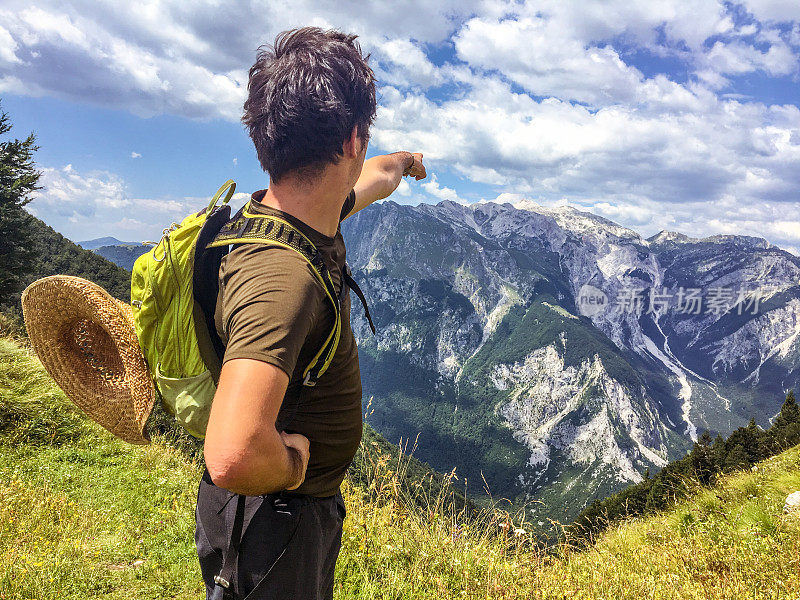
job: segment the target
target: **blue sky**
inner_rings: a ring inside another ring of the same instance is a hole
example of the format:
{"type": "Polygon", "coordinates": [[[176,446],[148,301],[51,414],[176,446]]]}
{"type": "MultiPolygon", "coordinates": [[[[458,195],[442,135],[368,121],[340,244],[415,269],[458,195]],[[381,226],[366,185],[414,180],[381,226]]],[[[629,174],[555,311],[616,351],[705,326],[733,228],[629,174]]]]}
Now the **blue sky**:
{"type": "Polygon", "coordinates": [[[379,109],[369,154],[406,150],[424,152],[431,177],[427,182],[403,183],[392,199],[404,203],[532,200],[544,205],[566,204],[599,214],[649,236],[664,228],[696,236],[730,233],[756,234],[795,252],[800,248],[800,62],[800,4],[794,0],[697,1],[689,8],[684,0],[637,0],[505,2],[456,1],[403,3],[307,2],[234,3],[157,1],[147,3],[6,1],[0,9],[0,98],[19,136],[37,133],[44,188],[29,209],[68,237],[78,240],[110,235],[127,240],[151,239],[172,221],[197,208],[225,179],[235,178],[242,193],[266,187],[268,181],[238,120],[256,47],[287,28],[311,24],[357,32],[379,79],[379,109]]]}

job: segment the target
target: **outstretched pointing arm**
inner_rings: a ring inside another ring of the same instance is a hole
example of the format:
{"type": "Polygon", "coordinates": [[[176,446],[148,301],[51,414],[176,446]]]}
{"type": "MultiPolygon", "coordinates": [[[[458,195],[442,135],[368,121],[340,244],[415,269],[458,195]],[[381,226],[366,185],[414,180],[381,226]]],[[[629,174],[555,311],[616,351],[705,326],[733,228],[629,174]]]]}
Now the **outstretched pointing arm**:
{"type": "Polygon", "coordinates": [[[402,151],[386,155],[377,156],[365,161],[359,178],[354,186],[355,194],[355,203],[354,207],[347,216],[351,215],[378,200],[386,198],[393,193],[399,184],[403,176],[411,176],[418,180],[424,179],[427,175],[425,167],[422,161],[423,153],[414,153],[402,151]]]}

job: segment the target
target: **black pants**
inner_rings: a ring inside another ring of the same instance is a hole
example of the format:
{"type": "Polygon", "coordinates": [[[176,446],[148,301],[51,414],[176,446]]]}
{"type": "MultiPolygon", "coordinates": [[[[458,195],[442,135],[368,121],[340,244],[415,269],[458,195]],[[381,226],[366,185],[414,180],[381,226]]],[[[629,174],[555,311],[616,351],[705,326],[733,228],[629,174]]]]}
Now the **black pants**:
{"type": "MultiPolygon", "coordinates": [[[[341,494],[324,498],[285,493],[246,497],[244,521],[236,575],[232,584],[236,599],[305,600],[332,600],[334,570],[340,547],[345,509],[341,494]]],[[[231,537],[237,502],[237,495],[214,485],[206,470],[200,483],[197,502],[195,539],[203,578],[207,588],[207,600],[222,598],[222,589],[213,581],[222,568],[223,558],[231,537]]]]}

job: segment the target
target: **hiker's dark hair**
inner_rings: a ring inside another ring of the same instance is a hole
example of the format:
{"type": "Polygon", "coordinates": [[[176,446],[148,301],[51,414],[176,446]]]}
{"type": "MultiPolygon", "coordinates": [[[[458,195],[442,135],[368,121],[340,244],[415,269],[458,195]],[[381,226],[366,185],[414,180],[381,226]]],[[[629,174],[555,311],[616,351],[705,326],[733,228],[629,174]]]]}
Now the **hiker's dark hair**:
{"type": "Polygon", "coordinates": [[[375,75],[367,63],[369,55],[364,57],[354,35],[312,26],[280,32],[272,46],[262,46],[258,49],[256,61],[249,71],[248,97],[244,105],[243,123],[247,126],[261,165],[273,181],[278,181],[289,172],[296,171],[304,179],[315,178],[328,163],[337,163],[342,154],[342,145],[357,125],[359,137],[365,145],[369,138],[369,128],[376,114],[375,75]]]}

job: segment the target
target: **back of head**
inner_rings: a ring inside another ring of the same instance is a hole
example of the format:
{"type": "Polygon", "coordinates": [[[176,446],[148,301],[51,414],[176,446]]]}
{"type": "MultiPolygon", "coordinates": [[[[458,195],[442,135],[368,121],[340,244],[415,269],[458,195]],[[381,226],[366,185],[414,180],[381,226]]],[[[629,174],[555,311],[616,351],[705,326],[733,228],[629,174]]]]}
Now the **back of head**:
{"type": "Polygon", "coordinates": [[[336,163],[342,155],[342,144],[349,138],[354,127],[358,127],[358,134],[365,146],[369,137],[369,128],[375,118],[376,106],[374,74],[353,35],[333,30],[323,30],[317,27],[306,27],[279,33],[273,45],[259,48],[256,61],[250,70],[247,100],[244,105],[243,123],[247,126],[262,167],[270,176],[271,181],[278,181],[288,173],[295,172],[303,178],[312,178],[321,172],[327,164],[336,163]]]}

